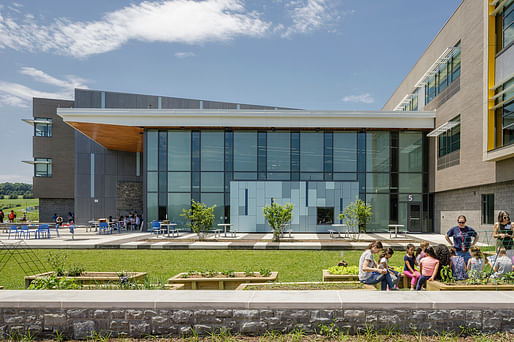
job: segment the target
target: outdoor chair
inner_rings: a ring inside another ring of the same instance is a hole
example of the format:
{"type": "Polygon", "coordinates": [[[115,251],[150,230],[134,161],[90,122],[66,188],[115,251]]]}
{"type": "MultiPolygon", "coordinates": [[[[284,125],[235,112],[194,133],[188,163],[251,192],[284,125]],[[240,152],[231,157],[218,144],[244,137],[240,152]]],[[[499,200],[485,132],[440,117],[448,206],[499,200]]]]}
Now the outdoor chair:
{"type": "MultiPolygon", "coordinates": [[[[30,239],[31,232],[28,226],[29,225],[22,225],[21,228],[21,232],[20,232],[24,239],[30,239]]],[[[36,238],[36,231],[35,231],[31,233],[34,233],[34,238],[36,238]]]]}
{"type": "Polygon", "coordinates": [[[44,238],[50,238],[50,232],[49,225],[47,224],[41,224],[38,228],[36,233],[37,235],[35,236],[39,239],[44,238]]]}
{"type": "MultiPolygon", "coordinates": [[[[60,237],[59,230],[59,226],[61,225],[57,224],[55,225],[55,229],[57,237],[60,237]]],[[[48,229],[48,238],[50,238],[50,232],[48,229]]]]}
{"type": "Polygon", "coordinates": [[[151,228],[150,233],[152,234],[156,234],[157,236],[162,233],[161,225],[159,221],[153,221],[151,225],[151,228]]]}
{"type": "Polygon", "coordinates": [[[11,234],[14,234],[14,238],[17,239],[21,237],[21,233],[18,229],[16,225],[11,225],[9,229],[9,233],[8,238],[9,240],[11,236],[11,234]]]}
{"type": "Polygon", "coordinates": [[[100,222],[99,225],[99,229],[98,234],[101,235],[102,233],[107,234],[108,231],[111,235],[112,233],[112,229],[107,222],[100,222]]]}
{"type": "Polygon", "coordinates": [[[122,230],[128,231],[128,230],[124,222],[122,221],[118,221],[116,225],[117,227],[118,233],[121,233],[122,230]]]}

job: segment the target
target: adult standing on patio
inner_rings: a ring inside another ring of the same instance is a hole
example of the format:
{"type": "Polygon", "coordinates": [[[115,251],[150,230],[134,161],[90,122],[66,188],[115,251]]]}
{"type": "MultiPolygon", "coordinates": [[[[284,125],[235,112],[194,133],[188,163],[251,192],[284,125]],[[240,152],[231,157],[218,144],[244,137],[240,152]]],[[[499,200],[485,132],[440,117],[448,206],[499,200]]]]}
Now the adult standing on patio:
{"type": "Polygon", "coordinates": [[[370,243],[367,249],[363,253],[360,258],[359,265],[359,279],[361,283],[368,284],[375,284],[381,281],[381,290],[386,290],[388,285],[390,290],[394,290],[394,285],[392,281],[391,277],[387,269],[379,269],[377,264],[374,259],[373,254],[379,253],[383,248],[381,241],[375,241],[370,243]]]}
{"type": "Polygon", "coordinates": [[[466,218],[464,215],[460,215],[457,220],[458,224],[457,226],[451,228],[447,233],[445,237],[448,243],[453,245],[453,246],[456,250],[457,255],[463,257],[466,264],[471,257],[469,251],[470,247],[475,245],[478,241],[479,235],[473,228],[466,225],[466,218]],[[453,237],[453,243],[452,242],[449,237],[453,237]]]}
{"type": "Polygon", "coordinates": [[[503,247],[506,251],[508,257],[512,259],[514,255],[513,226],[508,212],[503,210],[498,212],[498,220],[494,226],[494,232],[493,237],[497,239],[497,247],[499,248],[503,247]]]}
{"type": "Polygon", "coordinates": [[[2,209],[0,209],[0,223],[3,223],[5,215],[2,209]]]}

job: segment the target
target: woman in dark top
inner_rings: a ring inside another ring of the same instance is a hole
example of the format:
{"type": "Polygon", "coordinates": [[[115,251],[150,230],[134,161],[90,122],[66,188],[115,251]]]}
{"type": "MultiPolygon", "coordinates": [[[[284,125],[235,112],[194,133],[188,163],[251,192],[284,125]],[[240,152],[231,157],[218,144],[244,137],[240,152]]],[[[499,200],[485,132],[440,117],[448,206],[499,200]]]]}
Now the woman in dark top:
{"type": "Polygon", "coordinates": [[[497,239],[497,247],[499,248],[503,247],[507,251],[507,255],[512,259],[514,255],[513,227],[511,222],[509,213],[506,211],[500,211],[498,215],[498,220],[494,226],[494,232],[493,237],[497,239]]]}

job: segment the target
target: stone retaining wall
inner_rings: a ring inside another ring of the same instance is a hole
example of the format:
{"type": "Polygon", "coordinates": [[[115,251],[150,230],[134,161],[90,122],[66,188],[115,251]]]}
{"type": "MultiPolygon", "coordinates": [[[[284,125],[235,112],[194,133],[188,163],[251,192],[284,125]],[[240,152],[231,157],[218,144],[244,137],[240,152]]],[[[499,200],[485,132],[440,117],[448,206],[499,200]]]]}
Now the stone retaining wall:
{"type": "Polygon", "coordinates": [[[0,338],[6,338],[14,331],[22,334],[29,330],[38,337],[56,337],[56,331],[69,338],[84,339],[97,333],[118,336],[143,337],[147,335],[176,336],[192,334],[194,328],[198,334],[204,334],[224,328],[230,329],[234,334],[259,335],[271,330],[286,332],[299,328],[310,334],[323,325],[330,326],[333,322],[339,328],[353,334],[368,327],[378,330],[392,328],[408,333],[423,331],[429,333],[454,331],[461,332],[463,328],[469,331],[495,332],[502,331],[514,333],[514,295],[507,292],[481,292],[477,299],[477,292],[441,293],[425,293],[349,291],[129,291],[1,291],[0,296],[0,338]]]}

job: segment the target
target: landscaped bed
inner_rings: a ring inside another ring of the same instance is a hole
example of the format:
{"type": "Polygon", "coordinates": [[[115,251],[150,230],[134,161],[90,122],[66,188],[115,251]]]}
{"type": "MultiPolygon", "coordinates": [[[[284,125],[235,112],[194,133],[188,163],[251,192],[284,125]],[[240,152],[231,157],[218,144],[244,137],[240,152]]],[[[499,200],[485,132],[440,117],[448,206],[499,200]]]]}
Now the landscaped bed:
{"type": "Polygon", "coordinates": [[[272,272],[265,270],[267,271],[254,272],[250,271],[246,272],[235,272],[231,271],[221,272],[215,272],[211,271],[207,272],[191,272],[178,274],[168,280],[168,284],[184,284],[184,289],[201,290],[231,290],[236,289],[241,283],[259,283],[275,281],[278,276],[278,272],[272,272]]]}
{"type": "Polygon", "coordinates": [[[358,281],[345,281],[343,282],[291,282],[269,283],[257,283],[253,284],[249,283],[244,283],[238,286],[235,290],[376,290],[376,287],[372,285],[367,285],[363,284],[358,281]]]}
{"type": "Polygon", "coordinates": [[[514,283],[508,284],[498,283],[494,283],[490,281],[486,284],[470,284],[465,281],[460,281],[453,283],[446,283],[438,281],[427,281],[426,286],[427,291],[481,291],[514,291],[514,283]]]}
{"type": "Polygon", "coordinates": [[[76,283],[80,285],[93,284],[93,285],[111,283],[120,283],[121,277],[125,281],[134,283],[142,280],[146,277],[147,273],[145,272],[125,272],[121,273],[115,272],[83,272],[78,276],[56,276],[56,272],[48,272],[24,277],[25,281],[25,288],[29,288],[30,284],[37,278],[54,277],[57,279],[65,279],[76,283]]]}

